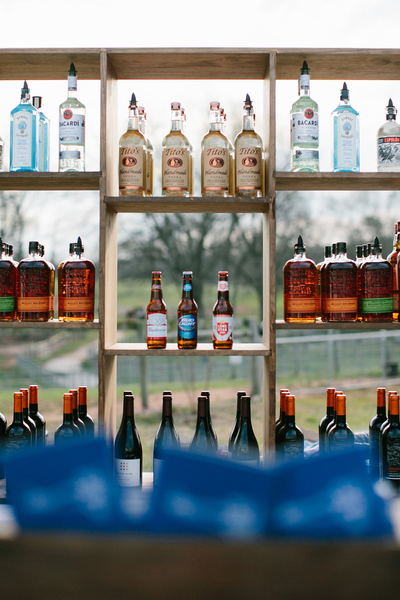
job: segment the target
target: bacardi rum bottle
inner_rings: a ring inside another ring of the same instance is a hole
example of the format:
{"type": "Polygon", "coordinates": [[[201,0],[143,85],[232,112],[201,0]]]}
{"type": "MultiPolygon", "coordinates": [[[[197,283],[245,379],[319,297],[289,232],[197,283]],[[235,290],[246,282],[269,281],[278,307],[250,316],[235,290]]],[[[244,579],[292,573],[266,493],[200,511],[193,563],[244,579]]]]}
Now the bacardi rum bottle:
{"type": "Polygon", "coordinates": [[[191,148],[190,142],[184,134],[181,111],[181,105],[178,101],[171,104],[171,128],[170,133],[165,136],[162,143],[162,196],[190,196],[191,148]]]}
{"type": "Polygon", "coordinates": [[[332,112],[333,132],[333,172],[349,171],[356,172],[360,171],[359,113],[350,105],[349,92],[345,81],[340,94],[340,105],[332,112]]]}
{"type": "Polygon", "coordinates": [[[319,128],[318,105],[315,101],[311,99],[309,94],[310,86],[310,71],[305,60],[300,72],[299,83],[299,99],[292,105],[291,112],[291,135],[290,139],[291,149],[291,171],[304,171],[319,172],[319,128]]]}
{"type": "Polygon", "coordinates": [[[377,168],[378,172],[396,172],[400,171],[400,126],[396,121],[397,110],[393,104],[392,99],[389,99],[388,105],[386,108],[386,121],[379,129],[377,135],[377,168]]]}
{"type": "Polygon", "coordinates": [[[316,316],[317,301],[316,297],[317,279],[317,272],[315,262],[306,257],[306,247],[300,234],[297,244],[294,245],[294,259],[288,260],[283,269],[284,297],[284,321],[291,323],[310,323],[315,322],[316,316]]]}
{"type": "Polygon", "coordinates": [[[264,189],[264,176],[263,143],[261,138],[255,131],[255,117],[252,102],[248,93],[244,102],[243,113],[243,130],[236,136],[234,144],[235,148],[235,192],[237,196],[262,197],[264,189]]]}
{"type": "Polygon", "coordinates": [[[223,126],[220,113],[220,103],[213,100],[210,104],[209,131],[203,138],[201,144],[201,192],[202,196],[219,196],[224,197],[228,196],[230,183],[229,178],[229,144],[228,140],[221,130],[223,126]]]}
{"type": "Polygon", "coordinates": [[[71,63],[68,75],[68,99],[59,106],[59,171],[62,172],[70,171],[81,172],[85,171],[85,121],[86,107],[77,98],[77,72],[73,63],[71,63]]]}

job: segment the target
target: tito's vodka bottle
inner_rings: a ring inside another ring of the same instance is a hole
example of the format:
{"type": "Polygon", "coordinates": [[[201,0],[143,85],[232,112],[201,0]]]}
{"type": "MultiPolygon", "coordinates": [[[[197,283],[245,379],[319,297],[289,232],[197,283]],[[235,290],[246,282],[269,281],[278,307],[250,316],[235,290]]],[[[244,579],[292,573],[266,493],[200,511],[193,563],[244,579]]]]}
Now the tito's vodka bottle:
{"type": "Polygon", "coordinates": [[[332,112],[333,130],[333,172],[349,171],[356,172],[360,171],[360,153],[359,130],[359,113],[350,105],[349,96],[349,91],[344,81],[340,96],[340,105],[332,112]]]}
{"type": "Polygon", "coordinates": [[[252,102],[248,93],[244,102],[243,113],[243,130],[236,136],[234,144],[235,148],[235,190],[236,196],[242,196],[259,197],[263,196],[264,180],[263,153],[263,145],[261,137],[255,131],[255,117],[252,102]]]}
{"type": "Polygon", "coordinates": [[[388,105],[386,108],[386,122],[379,128],[377,136],[377,168],[378,172],[385,172],[392,171],[396,172],[400,171],[400,126],[396,121],[397,110],[393,104],[392,99],[389,99],[388,105]]]}
{"type": "Polygon", "coordinates": [[[153,172],[154,154],[154,150],[153,146],[150,141],[146,135],[146,121],[147,115],[143,106],[138,106],[139,118],[139,131],[145,136],[146,142],[146,192],[147,196],[153,196],[153,172]]]}
{"type": "Polygon", "coordinates": [[[190,145],[189,141],[182,131],[181,103],[174,101],[171,105],[171,128],[170,133],[165,136],[162,143],[162,196],[190,196],[190,145]]]}
{"type": "Polygon", "coordinates": [[[230,186],[229,178],[230,174],[229,169],[229,144],[228,140],[221,130],[223,126],[220,111],[220,103],[213,100],[210,104],[209,131],[203,138],[201,145],[201,192],[202,196],[220,196],[224,197],[228,196],[230,186]]]}
{"type": "Polygon", "coordinates": [[[119,141],[119,194],[123,195],[146,196],[147,175],[146,174],[146,155],[147,147],[145,135],[139,129],[139,114],[136,96],[132,92],[129,108],[128,125],[127,130],[121,137],[119,141]]]}
{"type": "Polygon", "coordinates": [[[68,74],[68,99],[59,106],[59,172],[71,171],[80,172],[85,171],[85,117],[86,107],[76,98],[77,84],[77,72],[72,62],[68,74]]]}
{"type": "Polygon", "coordinates": [[[292,105],[291,114],[291,171],[300,171],[319,172],[319,129],[318,106],[316,102],[309,97],[310,82],[309,68],[306,61],[304,61],[303,66],[300,72],[299,83],[299,99],[292,105]]]}

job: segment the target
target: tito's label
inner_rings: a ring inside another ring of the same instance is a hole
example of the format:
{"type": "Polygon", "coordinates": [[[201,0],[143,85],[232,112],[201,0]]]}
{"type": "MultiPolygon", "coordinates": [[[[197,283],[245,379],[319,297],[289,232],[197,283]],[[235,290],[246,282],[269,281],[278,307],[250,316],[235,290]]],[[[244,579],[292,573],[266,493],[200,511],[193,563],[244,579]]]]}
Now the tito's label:
{"type": "Polygon", "coordinates": [[[232,315],[227,315],[219,314],[214,316],[213,317],[213,340],[222,341],[232,341],[233,325],[233,319],[232,315]]]}
{"type": "Polygon", "coordinates": [[[253,147],[244,147],[239,149],[236,158],[236,188],[241,189],[245,189],[262,190],[262,149],[253,147]]]}
{"type": "Polygon", "coordinates": [[[60,144],[83,145],[85,141],[85,117],[83,114],[75,113],[72,108],[64,108],[61,115],[59,117],[59,140],[60,144]]]}
{"type": "Polygon", "coordinates": [[[145,186],[144,172],[145,174],[145,150],[141,147],[123,147],[119,149],[119,188],[132,187],[138,189],[143,189],[145,186]]]}
{"type": "Polygon", "coordinates": [[[183,148],[164,148],[162,152],[162,186],[163,190],[167,190],[171,188],[185,191],[189,191],[189,153],[187,149],[183,148]]]}
{"type": "Polygon", "coordinates": [[[203,186],[205,190],[212,190],[214,189],[228,191],[229,187],[229,150],[222,148],[206,148],[203,152],[202,159],[203,181],[203,186]]]}
{"type": "Polygon", "coordinates": [[[319,139],[319,122],[318,113],[314,111],[312,107],[307,107],[302,112],[292,113],[292,144],[311,143],[318,145],[319,139]]]}

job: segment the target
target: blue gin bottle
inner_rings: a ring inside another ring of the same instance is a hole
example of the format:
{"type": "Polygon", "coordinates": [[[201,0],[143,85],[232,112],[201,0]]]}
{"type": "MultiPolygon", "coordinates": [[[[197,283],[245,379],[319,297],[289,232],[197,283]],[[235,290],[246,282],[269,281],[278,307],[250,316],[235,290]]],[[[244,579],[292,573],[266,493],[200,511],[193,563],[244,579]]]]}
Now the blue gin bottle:
{"type": "Polygon", "coordinates": [[[359,113],[350,105],[349,96],[349,91],[344,81],[340,96],[340,105],[332,112],[333,128],[333,171],[338,172],[347,171],[356,172],[360,171],[359,113]]]}
{"type": "Polygon", "coordinates": [[[20,104],[11,111],[10,120],[10,171],[39,171],[39,166],[38,140],[39,138],[39,115],[37,109],[30,103],[30,91],[25,80],[24,86],[21,90],[21,97],[20,104]]]}
{"type": "Polygon", "coordinates": [[[50,170],[49,163],[50,165],[50,119],[45,116],[40,110],[42,103],[42,97],[38,96],[34,96],[32,99],[33,106],[39,111],[39,140],[38,144],[39,162],[39,170],[47,172],[50,170]]]}

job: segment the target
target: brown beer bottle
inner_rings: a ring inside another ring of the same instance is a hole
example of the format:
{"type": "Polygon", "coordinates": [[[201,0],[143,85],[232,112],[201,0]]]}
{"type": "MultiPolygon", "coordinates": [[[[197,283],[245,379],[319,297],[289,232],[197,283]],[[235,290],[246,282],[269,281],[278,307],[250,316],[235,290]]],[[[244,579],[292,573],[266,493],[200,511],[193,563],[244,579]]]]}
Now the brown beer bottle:
{"type": "Polygon", "coordinates": [[[195,349],[197,346],[197,305],[193,298],[193,287],[192,283],[193,271],[183,271],[183,278],[182,299],[178,306],[178,349],[195,349]]]}
{"type": "Polygon", "coordinates": [[[166,347],[167,341],[167,308],[162,296],[161,279],[162,271],[153,271],[152,276],[151,295],[149,305],[148,303],[146,312],[147,342],[147,347],[150,349],[162,349],[166,347]]]}
{"type": "Polygon", "coordinates": [[[229,301],[228,271],[218,271],[218,298],[213,308],[213,345],[214,349],[231,349],[233,342],[232,336],[233,326],[233,308],[229,301]]]}

